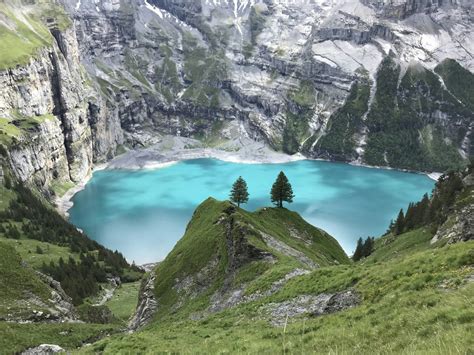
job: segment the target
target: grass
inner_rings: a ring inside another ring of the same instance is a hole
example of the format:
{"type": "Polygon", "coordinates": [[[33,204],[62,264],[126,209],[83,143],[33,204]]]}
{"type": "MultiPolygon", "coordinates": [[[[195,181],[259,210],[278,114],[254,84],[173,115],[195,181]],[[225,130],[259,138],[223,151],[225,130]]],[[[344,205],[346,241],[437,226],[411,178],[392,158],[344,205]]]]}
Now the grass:
{"type": "Polygon", "coordinates": [[[49,243],[31,239],[23,239],[18,240],[12,239],[8,239],[0,237],[1,242],[13,248],[28,265],[35,269],[39,269],[43,263],[49,264],[53,260],[56,264],[61,257],[67,261],[70,255],[77,260],[79,259],[77,255],[72,254],[69,247],[60,246],[49,243]],[[37,253],[38,246],[42,250],[42,254],[37,253]]]}
{"type": "Polygon", "coordinates": [[[253,213],[237,208],[227,201],[222,202],[209,198],[197,208],[186,230],[185,234],[168,256],[159,266],[156,271],[155,293],[159,303],[158,318],[168,317],[182,303],[181,313],[186,314],[203,312],[207,309],[211,295],[222,286],[224,281],[230,275],[226,272],[229,262],[229,252],[227,244],[226,227],[218,221],[225,216],[228,208],[235,208],[232,218],[235,228],[230,229],[231,237],[235,240],[242,238],[242,245],[248,245],[273,254],[277,260],[269,268],[257,262],[243,263],[236,273],[233,283],[235,287],[240,282],[247,282],[248,290],[255,292],[269,288],[272,283],[297,268],[307,268],[307,266],[294,258],[289,257],[267,246],[258,232],[260,230],[304,254],[315,263],[326,265],[349,263],[349,260],[335,239],[304,221],[297,213],[284,209],[267,208],[253,213]],[[192,302],[187,302],[183,299],[189,296],[177,292],[174,287],[177,281],[189,277],[198,278],[214,261],[214,264],[201,282],[207,286],[192,302]]]}
{"type": "Polygon", "coordinates": [[[424,250],[430,248],[430,241],[433,236],[428,227],[415,230],[396,236],[391,234],[375,240],[374,252],[370,256],[369,260],[375,262],[378,260],[386,260],[398,257],[404,257],[408,254],[421,250],[424,250]]]}
{"type": "MultiPolygon", "coordinates": [[[[50,295],[50,289],[43,283],[39,279],[31,268],[23,265],[20,257],[12,246],[0,241],[0,319],[9,315],[13,317],[31,313],[30,307],[28,301],[33,295],[46,303],[50,295]]],[[[36,309],[41,309],[44,307],[36,306],[36,309]]]]}
{"type": "Polygon", "coordinates": [[[79,324],[18,324],[14,323],[0,322],[0,347],[2,354],[8,354],[19,353],[31,347],[37,346],[41,344],[56,344],[68,350],[73,350],[102,336],[105,336],[117,330],[117,326],[113,325],[79,324]]]}
{"type": "Polygon", "coordinates": [[[124,322],[128,320],[135,310],[137,304],[139,288],[140,288],[140,281],[136,282],[130,283],[125,283],[120,286],[115,292],[113,297],[105,304],[111,310],[115,317],[116,317],[124,322]]]}
{"type": "Polygon", "coordinates": [[[0,211],[4,211],[8,207],[10,203],[16,196],[15,192],[9,189],[7,189],[2,185],[4,184],[0,184],[0,211]]]}
{"type": "Polygon", "coordinates": [[[10,119],[0,117],[0,144],[6,144],[7,146],[12,143],[13,140],[18,138],[20,136],[21,132],[21,131],[18,127],[11,123],[10,119]]]}
{"type": "Polygon", "coordinates": [[[131,353],[151,353],[157,349],[163,352],[186,353],[334,353],[348,354],[369,353],[422,353],[439,354],[470,353],[474,348],[474,341],[470,335],[473,331],[474,311],[472,304],[474,293],[474,283],[466,281],[473,271],[474,255],[474,241],[434,249],[420,250],[402,258],[395,258],[371,264],[355,263],[357,264],[325,267],[289,281],[281,291],[265,299],[232,308],[199,321],[192,321],[178,313],[165,321],[157,321],[141,331],[131,335],[120,334],[98,342],[83,352],[102,351],[106,354],[131,353]],[[265,304],[287,300],[299,295],[342,290],[353,286],[362,296],[363,300],[361,305],[346,311],[319,317],[307,317],[290,321],[286,328],[270,326],[262,309],[265,304]]]}
{"type": "Polygon", "coordinates": [[[73,182],[69,181],[61,181],[55,180],[51,182],[50,187],[53,191],[55,195],[61,197],[69,190],[75,186],[73,182]]]}
{"type": "Polygon", "coordinates": [[[70,26],[71,22],[61,7],[48,0],[44,0],[39,2],[33,7],[11,3],[4,3],[0,4],[0,12],[5,20],[0,27],[0,70],[11,68],[17,65],[23,65],[27,63],[31,57],[38,55],[41,48],[52,46],[53,39],[46,24],[46,20],[54,19],[59,29],[64,30],[70,26]]]}

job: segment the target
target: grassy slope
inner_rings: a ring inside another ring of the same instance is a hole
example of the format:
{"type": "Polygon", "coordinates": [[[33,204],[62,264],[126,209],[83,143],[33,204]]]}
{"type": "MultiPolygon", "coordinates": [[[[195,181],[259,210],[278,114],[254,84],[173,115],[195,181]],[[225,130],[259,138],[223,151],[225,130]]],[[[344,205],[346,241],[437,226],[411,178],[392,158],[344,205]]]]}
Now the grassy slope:
{"type": "Polygon", "coordinates": [[[10,0],[0,4],[0,12],[2,16],[2,21],[0,21],[0,70],[10,68],[19,64],[23,64],[27,63],[29,59],[37,54],[39,49],[46,46],[50,46],[52,42],[52,37],[45,23],[47,19],[54,18],[59,29],[66,29],[71,23],[69,19],[62,8],[50,0],[40,0],[29,6],[17,0],[10,0]]]}
{"type": "MultiPolygon", "coordinates": [[[[246,227],[249,231],[246,237],[248,242],[262,250],[269,251],[277,257],[278,262],[270,267],[261,261],[255,261],[248,264],[239,270],[234,285],[238,282],[250,281],[249,289],[255,291],[267,288],[272,282],[277,280],[296,268],[304,266],[292,258],[280,254],[267,246],[255,230],[261,230],[297,250],[302,252],[315,262],[321,265],[330,265],[349,262],[348,258],[335,239],[304,221],[297,213],[284,209],[267,208],[253,213],[238,209],[233,215],[235,223],[246,227]],[[299,239],[292,237],[289,229],[297,231],[313,241],[311,246],[299,239]]],[[[173,287],[177,279],[181,280],[190,275],[194,275],[209,264],[215,257],[219,263],[214,269],[212,285],[198,300],[192,302],[183,313],[205,309],[208,304],[208,297],[222,285],[228,260],[224,226],[218,222],[226,209],[234,207],[228,202],[220,202],[210,197],[197,208],[186,230],[185,234],[168,256],[159,266],[156,271],[156,278],[155,293],[159,300],[160,305],[159,316],[167,315],[177,301],[177,295],[173,287]]]]}
{"type": "Polygon", "coordinates": [[[0,322],[0,348],[2,354],[9,354],[18,353],[28,348],[37,346],[41,344],[56,344],[66,349],[74,349],[91,342],[98,338],[111,333],[117,330],[117,325],[77,324],[20,324],[0,322]]]}
{"type": "MultiPolygon", "coordinates": [[[[32,313],[25,308],[29,308],[33,305],[25,302],[30,299],[32,295],[47,303],[51,293],[50,288],[41,282],[30,267],[22,265],[22,261],[19,255],[15,252],[14,248],[0,241],[0,318],[6,317],[9,314],[20,317],[23,313],[30,314],[32,313]]],[[[36,306],[39,311],[42,307],[36,306]]]]}
{"type": "Polygon", "coordinates": [[[310,274],[290,280],[280,292],[261,300],[232,308],[200,321],[192,321],[179,315],[164,322],[157,322],[132,335],[118,335],[95,344],[88,351],[102,350],[108,353],[146,352],[151,353],[157,349],[166,352],[216,352],[275,353],[286,352],[305,353],[309,352],[326,353],[438,353],[470,353],[474,348],[472,336],[474,316],[472,305],[474,293],[474,284],[466,279],[473,273],[474,253],[474,241],[432,249],[426,245],[424,238],[420,238],[425,247],[399,258],[390,258],[379,261],[327,267],[315,270],[310,274]],[[361,305],[350,310],[321,317],[311,317],[290,322],[286,329],[271,326],[263,317],[261,306],[270,302],[281,302],[302,294],[318,294],[322,292],[343,290],[353,286],[361,293],[363,300],[361,305]]]}
{"type": "Polygon", "coordinates": [[[140,282],[129,283],[123,284],[116,290],[113,297],[105,304],[111,311],[114,315],[116,317],[124,322],[128,320],[135,310],[137,304],[138,294],[140,286],[140,282]]]}

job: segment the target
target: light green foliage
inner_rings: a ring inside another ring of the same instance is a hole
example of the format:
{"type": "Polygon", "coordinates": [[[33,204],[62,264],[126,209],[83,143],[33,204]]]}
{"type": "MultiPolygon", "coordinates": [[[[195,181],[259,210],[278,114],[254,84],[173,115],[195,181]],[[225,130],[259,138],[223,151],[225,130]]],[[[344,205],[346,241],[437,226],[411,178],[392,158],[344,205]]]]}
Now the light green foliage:
{"type": "MultiPolygon", "coordinates": [[[[251,280],[249,288],[255,290],[266,289],[270,284],[296,268],[306,266],[292,258],[287,257],[267,246],[263,241],[257,230],[263,231],[291,247],[304,253],[308,258],[321,265],[329,265],[349,262],[349,260],[335,239],[304,221],[297,213],[281,208],[266,208],[253,213],[237,208],[228,202],[221,202],[209,198],[197,208],[191,221],[187,226],[186,233],[167,257],[158,267],[156,271],[156,278],[155,293],[159,303],[158,317],[167,316],[178,300],[176,291],[173,287],[177,279],[181,280],[189,275],[193,275],[209,265],[213,260],[217,262],[208,281],[211,286],[205,293],[185,306],[180,312],[184,314],[204,310],[208,305],[210,295],[222,285],[228,263],[228,253],[226,241],[228,231],[223,223],[216,223],[230,210],[234,211],[232,215],[233,223],[246,231],[245,237],[248,243],[261,250],[267,251],[275,255],[278,261],[268,269],[258,262],[245,265],[243,269],[238,272],[237,279],[244,280],[251,280]],[[299,235],[301,239],[294,236],[299,235]]],[[[233,231],[233,238],[240,238],[238,232],[233,231]]]]}
{"type": "Polygon", "coordinates": [[[315,103],[316,93],[312,82],[308,81],[301,81],[298,90],[289,91],[288,98],[296,104],[296,112],[287,111],[286,116],[286,122],[282,139],[282,150],[289,154],[293,154],[299,151],[300,142],[309,137],[309,127],[308,123],[313,113],[313,107],[315,103]]]}
{"type": "Polygon", "coordinates": [[[0,144],[10,145],[22,136],[26,132],[36,127],[47,120],[51,120],[56,119],[54,115],[50,114],[35,116],[27,117],[29,116],[23,116],[17,111],[19,110],[15,110],[11,113],[12,117],[10,118],[0,118],[0,144]]]}
{"type": "Polygon", "coordinates": [[[122,284],[119,288],[117,288],[113,296],[105,305],[112,311],[113,315],[124,322],[128,320],[135,310],[136,306],[137,306],[138,294],[140,286],[140,281],[135,282],[122,284]]]}
{"type": "Polygon", "coordinates": [[[61,197],[69,190],[74,187],[74,183],[70,181],[62,181],[54,180],[50,185],[50,187],[53,191],[55,195],[61,197]]]}
{"type": "Polygon", "coordinates": [[[315,103],[316,97],[316,93],[312,81],[302,80],[298,89],[294,90],[289,93],[289,99],[293,101],[300,106],[307,108],[311,108],[315,103]]]}
{"type": "Polygon", "coordinates": [[[44,344],[56,344],[68,350],[73,350],[94,339],[105,336],[118,330],[116,325],[78,324],[59,324],[57,323],[23,324],[0,322],[0,349],[6,354],[20,353],[28,348],[44,344]]]}
{"type": "Polygon", "coordinates": [[[13,124],[11,122],[9,119],[0,117],[0,144],[4,143],[2,144],[8,145],[12,143],[14,139],[18,138],[20,136],[21,132],[19,128],[13,124]]]}
{"type": "Polygon", "coordinates": [[[38,49],[52,45],[53,40],[45,21],[52,19],[60,30],[66,29],[71,23],[63,8],[49,0],[42,0],[33,6],[19,3],[5,3],[0,4],[0,14],[4,17],[5,21],[0,27],[0,70],[14,67],[15,65],[27,63],[30,58],[38,54],[38,49]]]}
{"type": "Polygon", "coordinates": [[[143,68],[147,68],[147,63],[139,56],[133,54],[131,50],[125,50],[125,65],[128,70],[139,82],[143,84],[145,88],[150,89],[150,84],[143,72],[143,68]]]}
{"type": "Polygon", "coordinates": [[[169,103],[173,102],[182,87],[179,79],[176,64],[171,56],[172,52],[170,48],[166,45],[160,45],[160,52],[162,53],[163,59],[161,66],[156,68],[156,74],[157,76],[155,84],[155,88],[160,92],[161,92],[168,102],[169,103]]]}
{"type": "MultiPolygon", "coordinates": [[[[9,314],[16,316],[20,316],[25,312],[28,316],[32,311],[27,309],[25,302],[32,297],[37,297],[46,303],[50,296],[50,289],[43,283],[39,279],[33,270],[29,267],[22,264],[20,256],[16,252],[14,248],[6,243],[0,242],[0,319],[5,317],[9,314]]],[[[40,305],[38,309],[42,308],[40,305]]]]}
{"type": "Polygon", "coordinates": [[[77,254],[71,254],[70,248],[56,245],[49,243],[31,239],[22,238],[18,240],[12,239],[7,239],[3,237],[3,233],[0,233],[0,240],[1,242],[14,248],[15,250],[28,265],[35,269],[40,269],[43,263],[49,264],[52,261],[57,262],[62,257],[65,261],[71,256],[76,260],[80,259],[77,254]],[[38,254],[36,251],[39,246],[43,252],[42,254],[38,254]]]}
{"type": "Polygon", "coordinates": [[[184,79],[189,85],[181,98],[190,100],[199,106],[215,108],[219,106],[219,96],[221,80],[226,77],[226,66],[224,53],[217,50],[211,51],[197,45],[196,40],[189,34],[184,36],[183,42],[185,59],[184,68],[184,79]]]}
{"type": "Polygon", "coordinates": [[[474,284],[466,281],[473,269],[469,267],[474,261],[474,241],[435,249],[421,250],[399,258],[379,261],[372,263],[324,267],[304,276],[290,280],[280,292],[265,299],[226,310],[199,321],[192,321],[178,314],[165,322],[157,321],[143,330],[132,335],[117,335],[94,344],[88,351],[102,351],[106,354],[125,352],[134,352],[146,353],[158,349],[165,352],[173,352],[222,353],[342,353],[419,353],[442,354],[455,352],[468,354],[474,345],[471,335],[474,313],[470,300],[474,294],[474,284]],[[344,290],[353,286],[362,296],[362,304],[352,309],[330,315],[290,321],[286,327],[274,327],[262,318],[261,307],[270,302],[280,302],[304,294],[315,294],[344,290]]]}
{"type": "Polygon", "coordinates": [[[373,251],[368,260],[376,261],[380,259],[380,261],[398,257],[404,257],[408,254],[427,249],[430,247],[430,241],[433,235],[427,226],[419,229],[407,232],[396,236],[391,234],[377,239],[375,241],[375,246],[373,251]]]}

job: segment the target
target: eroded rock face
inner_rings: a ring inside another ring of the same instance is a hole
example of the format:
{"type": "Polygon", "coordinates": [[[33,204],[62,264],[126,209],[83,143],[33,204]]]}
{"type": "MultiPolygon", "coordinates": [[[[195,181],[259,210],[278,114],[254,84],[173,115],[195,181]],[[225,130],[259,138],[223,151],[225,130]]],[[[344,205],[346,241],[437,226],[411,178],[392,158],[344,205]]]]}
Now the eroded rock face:
{"type": "MultiPolygon", "coordinates": [[[[471,44],[474,40],[470,15],[472,8],[468,1],[446,1],[402,0],[398,1],[346,0],[288,2],[284,1],[179,1],[143,0],[127,3],[117,1],[63,0],[75,22],[82,59],[90,75],[100,82],[109,106],[115,107],[129,144],[136,147],[154,143],[153,136],[164,133],[175,135],[226,138],[222,133],[229,121],[243,121],[244,132],[238,133],[269,143],[272,147],[290,153],[300,151],[309,156],[350,161],[363,159],[367,127],[360,127],[351,134],[356,142],[352,151],[335,154],[316,144],[336,124],[332,115],[346,100],[354,83],[362,78],[368,77],[370,94],[365,112],[357,113],[357,119],[363,120],[376,90],[375,75],[384,57],[392,54],[399,62],[402,74],[410,63],[417,62],[430,71],[447,56],[455,59],[471,71],[474,67],[471,44]]],[[[470,149],[454,139],[458,135],[449,133],[450,141],[465,154],[470,149]]],[[[446,117],[441,126],[451,130],[451,117],[446,117]]],[[[332,139],[342,142],[348,138],[339,136],[332,139]]],[[[387,161],[387,165],[396,166],[400,163],[387,161]]]]}
{"type": "Polygon", "coordinates": [[[474,205],[469,205],[462,208],[449,217],[445,223],[440,227],[435,235],[431,241],[432,244],[440,240],[446,240],[448,244],[467,241],[474,239],[474,205]]]}
{"type": "Polygon", "coordinates": [[[75,321],[78,319],[72,300],[65,292],[62,288],[59,282],[55,280],[51,277],[42,273],[37,271],[36,273],[44,283],[51,287],[52,290],[50,302],[54,305],[55,310],[52,312],[58,321],[75,321]]]}
{"type": "Polygon", "coordinates": [[[115,151],[117,145],[123,141],[120,125],[116,116],[110,114],[107,104],[91,85],[89,78],[83,69],[80,61],[76,34],[74,26],[61,31],[51,24],[52,45],[41,49],[38,55],[30,59],[27,64],[6,70],[0,71],[0,117],[7,117],[14,124],[20,125],[23,133],[14,140],[9,149],[11,167],[20,180],[32,182],[45,192],[49,194],[48,187],[54,179],[59,183],[78,182],[88,175],[94,162],[103,161],[111,157],[115,151]]]}
{"type": "Polygon", "coordinates": [[[142,282],[139,293],[139,298],[137,307],[135,312],[129,322],[128,327],[129,331],[134,331],[141,327],[145,325],[152,320],[153,316],[156,311],[158,307],[158,303],[155,297],[154,293],[155,283],[155,279],[156,275],[153,269],[148,275],[142,282]]]}
{"type": "MultiPolygon", "coordinates": [[[[45,191],[53,179],[63,182],[77,182],[87,175],[93,163],[111,158],[121,143],[140,148],[156,143],[158,135],[167,134],[221,140],[245,137],[265,142],[275,149],[291,153],[302,152],[308,156],[381,165],[364,159],[367,136],[374,128],[364,123],[376,91],[375,77],[383,58],[392,54],[400,66],[402,75],[410,63],[417,62],[430,71],[446,57],[454,58],[472,72],[474,65],[473,57],[472,4],[468,1],[443,1],[409,0],[391,1],[353,0],[308,1],[174,1],[148,0],[128,1],[106,0],[61,0],[74,23],[70,28],[61,31],[51,23],[52,45],[26,64],[0,72],[0,117],[14,118],[15,113],[23,117],[48,115],[50,122],[40,124],[28,135],[12,146],[12,164],[21,179],[33,181],[45,191]],[[367,80],[369,91],[362,111],[350,118],[360,123],[348,136],[337,134],[330,138],[338,144],[354,139],[351,151],[334,151],[317,143],[339,124],[334,114],[348,99],[352,87],[360,80],[367,80]],[[228,126],[241,126],[238,131],[230,131],[228,126]]],[[[433,122],[446,132],[444,139],[465,158],[470,155],[472,130],[465,121],[442,110],[419,113],[420,120],[431,119],[420,140],[424,139],[433,122]]],[[[397,161],[382,161],[383,165],[399,166],[397,161]]]]}
{"type": "Polygon", "coordinates": [[[290,319],[300,315],[306,314],[314,316],[319,316],[345,310],[357,306],[361,300],[360,295],[354,290],[350,289],[345,291],[334,293],[324,293],[317,295],[302,295],[290,300],[279,303],[270,303],[262,307],[263,313],[267,314],[270,322],[276,326],[282,326],[290,319]]]}

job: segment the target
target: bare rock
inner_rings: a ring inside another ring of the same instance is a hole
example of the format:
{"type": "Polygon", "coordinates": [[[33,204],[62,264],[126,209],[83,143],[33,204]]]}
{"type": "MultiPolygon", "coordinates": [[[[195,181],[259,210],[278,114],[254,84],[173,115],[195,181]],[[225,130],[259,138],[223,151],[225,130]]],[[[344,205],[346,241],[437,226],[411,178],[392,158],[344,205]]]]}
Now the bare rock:
{"type": "Polygon", "coordinates": [[[21,353],[21,355],[46,355],[64,352],[66,351],[61,347],[57,345],[51,344],[42,344],[38,346],[33,348],[28,349],[21,353]]]}
{"type": "Polygon", "coordinates": [[[136,310],[134,314],[129,322],[128,329],[132,332],[149,323],[153,317],[158,307],[158,303],[154,295],[155,281],[156,275],[153,269],[148,275],[142,282],[139,293],[139,297],[138,304],[136,310]]]}

